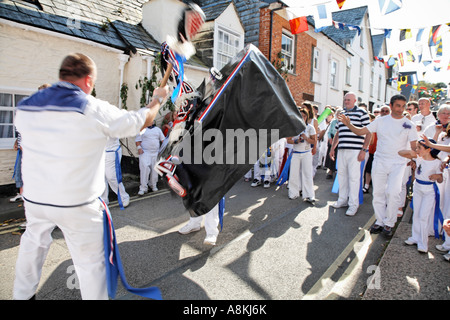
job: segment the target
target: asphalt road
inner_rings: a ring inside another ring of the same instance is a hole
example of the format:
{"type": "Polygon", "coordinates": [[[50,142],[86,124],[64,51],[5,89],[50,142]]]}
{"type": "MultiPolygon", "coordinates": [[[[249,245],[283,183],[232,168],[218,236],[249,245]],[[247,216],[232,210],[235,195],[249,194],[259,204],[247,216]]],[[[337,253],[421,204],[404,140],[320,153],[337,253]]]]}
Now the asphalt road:
{"type": "MultiPolygon", "coordinates": [[[[337,195],[331,192],[332,180],[325,180],[325,170],[319,169],[315,179],[317,203],[313,206],[299,199],[289,201],[286,188],[273,185],[267,189],[261,187],[251,188],[249,182],[239,181],[226,195],[224,226],[215,246],[203,245],[205,232],[203,228],[198,232],[183,236],[176,231],[188,221],[189,216],[178,197],[166,190],[150,193],[142,197],[133,197],[128,209],[120,210],[115,203],[110,206],[116,231],[120,252],[128,283],[134,287],[156,286],[160,288],[164,300],[288,300],[361,299],[388,242],[382,235],[370,235],[367,230],[374,221],[370,194],[364,195],[364,203],[354,217],[345,216],[345,208],[336,210],[329,206],[337,199],[337,195]]],[[[61,232],[57,229],[53,232],[54,242],[47,257],[37,295],[38,300],[60,300],[81,299],[70,256],[61,232]]],[[[4,232],[0,237],[0,274],[2,281],[0,289],[0,299],[11,300],[15,266],[20,236],[4,232]]],[[[144,299],[129,293],[119,284],[116,300],[139,300],[144,299]]]]}

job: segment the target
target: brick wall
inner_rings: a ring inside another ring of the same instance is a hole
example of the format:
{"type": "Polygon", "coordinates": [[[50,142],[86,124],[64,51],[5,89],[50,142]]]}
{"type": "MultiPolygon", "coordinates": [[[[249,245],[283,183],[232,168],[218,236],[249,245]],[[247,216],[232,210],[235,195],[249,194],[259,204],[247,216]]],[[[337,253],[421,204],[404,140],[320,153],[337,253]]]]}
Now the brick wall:
{"type": "MultiPolygon", "coordinates": [[[[305,100],[305,94],[314,97],[314,84],[310,81],[311,77],[312,46],[316,46],[316,40],[310,36],[305,32],[293,36],[295,39],[295,69],[287,77],[287,84],[295,101],[299,104],[305,100]]],[[[273,16],[272,35],[272,49],[270,61],[277,59],[277,55],[281,50],[281,42],[283,29],[290,31],[289,21],[274,12],[273,16]]],[[[270,41],[270,9],[260,9],[260,16],[259,50],[269,59],[270,41]]]]}

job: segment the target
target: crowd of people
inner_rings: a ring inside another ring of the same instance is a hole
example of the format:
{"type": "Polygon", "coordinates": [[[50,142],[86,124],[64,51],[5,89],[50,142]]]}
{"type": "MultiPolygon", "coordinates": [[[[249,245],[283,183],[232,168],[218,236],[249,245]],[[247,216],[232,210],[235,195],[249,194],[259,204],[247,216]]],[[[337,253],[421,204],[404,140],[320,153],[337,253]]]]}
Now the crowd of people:
{"type": "Polygon", "coordinates": [[[450,219],[450,186],[448,165],[450,153],[438,150],[435,146],[450,145],[450,105],[444,104],[439,107],[435,117],[431,109],[431,101],[427,98],[421,98],[417,101],[407,101],[403,95],[394,95],[389,104],[369,111],[365,103],[356,104],[357,98],[354,93],[350,92],[345,95],[342,107],[325,106],[332,111],[325,117],[321,117],[314,111],[318,108],[305,101],[299,108],[306,125],[305,130],[296,136],[282,139],[271,146],[269,152],[264,153],[255,165],[244,177],[249,182],[253,173],[252,187],[262,186],[269,188],[271,182],[286,183],[288,190],[287,198],[294,200],[301,196],[305,201],[315,205],[314,178],[317,168],[321,167],[327,170],[326,178],[331,180],[333,185],[332,192],[338,193],[338,200],[330,206],[337,208],[346,208],[346,216],[354,216],[363,200],[362,194],[372,192],[376,221],[369,232],[392,236],[394,226],[404,211],[407,197],[412,198],[413,222],[410,238],[404,242],[408,245],[417,245],[418,252],[428,252],[428,236],[442,237],[446,241],[435,248],[444,253],[444,258],[450,261],[450,242],[443,232],[444,219],[450,219]],[[286,174],[289,170],[288,179],[282,179],[286,174]]]}
{"type": "MultiPolygon", "coordinates": [[[[65,57],[59,70],[60,81],[21,101],[17,108],[15,124],[21,135],[20,148],[24,154],[21,165],[21,172],[24,179],[21,196],[25,201],[27,228],[21,239],[17,261],[13,295],[14,299],[32,299],[36,291],[44,262],[52,241],[51,233],[56,226],[62,231],[73,261],[78,278],[83,299],[108,299],[105,258],[104,229],[104,212],[108,212],[101,197],[105,190],[105,180],[116,193],[123,208],[129,204],[129,196],[123,187],[120,169],[121,150],[117,139],[134,136],[146,176],[141,179],[140,195],[157,188],[150,172],[154,163],[153,155],[165,136],[160,129],[153,131],[155,118],[163,101],[168,95],[168,86],[154,89],[152,102],[137,111],[122,110],[91,95],[97,77],[97,68],[92,59],[78,52],[65,57]],[[147,145],[145,134],[153,137],[153,141],[147,145]],[[147,147],[151,154],[143,156],[147,147]]],[[[305,101],[301,106],[300,111],[306,125],[305,130],[296,136],[284,138],[268,149],[244,178],[250,180],[253,173],[252,187],[256,187],[264,182],[264,187],[270,188],[270,182],[287,183],[289,190],[286,197],[294,201],[301,196],[304,201],[315,204],[314,183],[315,172],[319,166],[326,166],[328,178],[337,177],[339,198],[332,207],[348,207],[346,214],[353,217],[358,211],[362,193],[372,189],[376,221],[369,231],[390,236],[404,202],[401,189],[414,180],[413,191],[414,218],[411,237],[405,243],[416,246],[420,252],[427,252],[429,234],[440,236],[442,227],[449,231],[450,212],[448,167],[450,148],[449,105],[442,105],[437,112],[438,121],[430,114],[430,99],[421,98],[417,104],[419,111],[401,95],[392,96],[389,104],[371,113],[362,105],[356,106],[356,95],[350,92],[345,95],[342,108],[327,107],[332,113],[326,117],[317,117],[317,108],[305,101]],[[433,218],[441,212],[447,220],[433,218]]],[[[208,231],[214,229],[214,235],[206,234],[205,243],[216,244],[219,211],[224,208],[218,205],[204,216],[208,231]]],[[[201,217],[188,221],[189,228],[182,227],[179,232],[183,234],[200,230],[201,217]]],[[[436,249],[446,252],[445,258],[450,261],[450,242],[449,237],[436,249]]]]}

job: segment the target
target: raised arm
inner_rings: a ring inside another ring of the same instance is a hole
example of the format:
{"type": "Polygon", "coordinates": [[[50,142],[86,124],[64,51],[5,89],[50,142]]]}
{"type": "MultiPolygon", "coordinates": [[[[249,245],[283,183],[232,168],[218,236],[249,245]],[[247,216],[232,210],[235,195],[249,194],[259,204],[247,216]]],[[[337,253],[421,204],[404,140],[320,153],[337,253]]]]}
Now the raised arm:
{"type": "Polygon", "coordinates": [[[351,123],[350,118],[344,115],[345,114],[341,114],[337,117],[339,121],[340,121],[346,125],[351,131],[357,135],[362,136],[370,133],[370,131],[365,127],[360,128],[355,126],[351,123]]]}

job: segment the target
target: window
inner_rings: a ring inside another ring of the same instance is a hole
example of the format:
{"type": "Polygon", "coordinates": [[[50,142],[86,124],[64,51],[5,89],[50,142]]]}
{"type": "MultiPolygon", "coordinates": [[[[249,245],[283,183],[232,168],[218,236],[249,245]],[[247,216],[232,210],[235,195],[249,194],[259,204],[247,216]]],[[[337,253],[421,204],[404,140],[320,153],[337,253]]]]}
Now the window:
{"type": "Polygon", "coordinates": [[[364,63],[362,59],[360,61],[359,81],[359,91],[363,91],[363,84],[364,68],[364,63]]]}
{"type": "Polygon", "coordinates": [[[374,83],[375,73],[374,68],[373,66],[371,70],[370,85],[370,96],[373,97],[374,97],[374,83]]]}
{"type": "Polygon", "coordinates": [[[288,34],[283,32],[282,36],[282,40],[281,57],[283,65],[283,70],[288,71],[293,71],[294,69],[294,41],[292,36],[288,34]]]}
{"type": "Polygon", "coordinates": [[[312,66],[313,64],[313,69],[316,71],[320,70],[319,69],[320,50],[315,47],[313,47],[313,61],[312,66]]]}
{"type": "Polygon", "coordinates": [[[241,37],[231,32],[226,31],[223,29],[218,29],[218,42],[216,60],[216,66],[219,70],[223,68],[243,47],[241,44],[241,37]]]}
{"type": "Polygon", "coordinates": [[[381,100],[382,86],[382,77],[383,76],[379,75],[378,84],[378,100],[381,100]]]}
{"type": "Polygon", "coordinates": [[[11,149],[13,145],[16,138],[16,133],[14,125],[15,108],[20,101],[29,95],[19,92],[12,90],[0,90],[0,149],[11,149]]]}
{"type": "Polygon", "coordinates": [[[351,83],[351,58],[347,58],[346,61],[346,71],[345,80],[347,85],[350,85],[351,83]]]}
{"type": "Polygon", "coordinates": [[[336,60],[331,60],[330,77],[330,86],[333,88],[337,88],[337,78],[338,68],[338,64],[336,60]]]}
{"type": "Polygon", "coordinates": [[[364,43],[363,32],[361,32],[360,35],[360,47],[363,48],[364,48],[364,43]]]}

